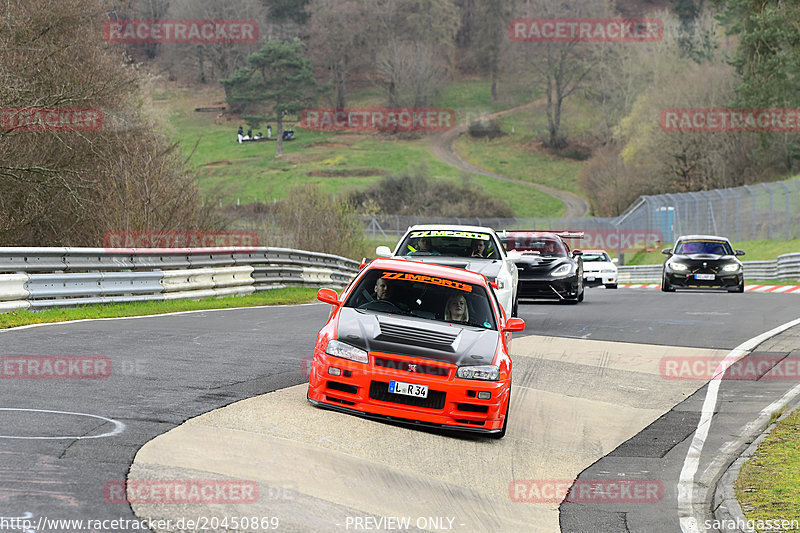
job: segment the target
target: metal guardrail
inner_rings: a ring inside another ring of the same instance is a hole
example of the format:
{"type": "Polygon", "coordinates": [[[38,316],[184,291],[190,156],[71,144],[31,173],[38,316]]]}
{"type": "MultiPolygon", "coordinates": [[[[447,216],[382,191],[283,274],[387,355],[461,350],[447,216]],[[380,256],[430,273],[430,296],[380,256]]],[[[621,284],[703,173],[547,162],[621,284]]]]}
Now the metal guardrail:
{"type": "MultiPolygon", "coordinates": [[[[745,280],[800,280],[800,253],[780,255],[775,261],[743,261],[745,280]]],[[[620,284],[661,283],[662,265],[643,265],[639,266],[618,266],[618,279],[620,284]]]]}
{"type": "Polygon", "coordinates": [[[284,248],[239,248],[150,249],[76,248],[0,248],[0,313],[20,309],[35,309],[117,302],[148,301],[250,294],[254,292],[289,286],[344,287],[358,271],[359,263],[339,256],[284,248]]]}

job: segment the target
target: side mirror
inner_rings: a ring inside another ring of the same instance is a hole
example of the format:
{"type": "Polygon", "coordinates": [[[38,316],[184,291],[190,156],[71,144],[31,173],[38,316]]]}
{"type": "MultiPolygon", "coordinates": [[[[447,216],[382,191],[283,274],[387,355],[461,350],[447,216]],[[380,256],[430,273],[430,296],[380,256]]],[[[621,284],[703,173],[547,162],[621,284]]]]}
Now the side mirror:
{"type": "Polygon", "coordinates": [[[338,295],[333,289],[323,288],[318,291],[317,299],[325,303],[338,306],[342,302],[338,299],[338,295]]]}
{"type": "Polygon", "coordinates": [[[619,263],[619,259],[618,258],[614,258],[610,261],[614,264],[618,264],[619,263]]]}
{"type": "Polygon", "coordinates": [[[516,318],[510,318],[507,320],[503,329],[504,331],[513,332],[522,332],[525,328],[525,323],[523,319],[514,317],[516,318]]]}
{"type": "Polygon", "coordinates": [[[571,253],[573,257],[575,257],[583,255],[583,254],[582,250],[576,249],[571,251],[571,253]]]}
{"type": "Polygon", "coordinates": [[[670,255],[671,257],[672,253],[671,248],[664,248],[661,253],[665,255],[670,255]]]}
{"type": "Polygon", "coordinates": [[[381,257],[388,258],[392,256],[392,253],[391,249],[387,246],[378,246],[376,249],[376,256],[381,257]]]}
{"type": "Polygon", "coordinates": [[[736,251],[735,249],[735,255],[738,256],[742,256],[746,255],[745,251],[737,249],[736,251]]]}
{"type": "Polygon", "coordinates": [[[523,254],[519,251],[515,250],[512,250],[507,252],[507,258],[514,261],[521,259],[522,255],[523,254]]]}

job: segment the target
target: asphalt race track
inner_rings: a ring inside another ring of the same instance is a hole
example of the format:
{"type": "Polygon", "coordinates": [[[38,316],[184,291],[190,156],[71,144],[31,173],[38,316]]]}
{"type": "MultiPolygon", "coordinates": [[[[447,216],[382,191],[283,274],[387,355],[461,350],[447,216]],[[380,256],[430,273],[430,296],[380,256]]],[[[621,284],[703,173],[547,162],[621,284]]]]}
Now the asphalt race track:
{"type": "MultiPolygon", "coordinates": [[[[670,292],[588,289],[585,302],[575,306],[546,302],[521,302],[520,311],[528,326],[512,343],[515,368],[509,434],[501,442],[412,429],[316,409],[306,403],[302,366],[329,311],[325,304],[199,312],[131,319],[88,321],[0,331],[0,356],[91,356],[110,363],[111,373],[94,379],[20,379],[4,371],[0,384],[0,465],[0,517],[105,520],[151,517],[250,516],[276,519],[277,531],[400,531],[405,517],[414,531],[681,531],[680,516],[703,516],[708,490],[746,443],[747,424],[796,385],[797,379],[722,381],[718,392],[703,379],[665,378],[663,360],[722,359],[741,343],[800,317],[797,295],[670,292]],[[209,505],[117,502],[108,491],[124,481],[244,480],[258,485],[259,500],[209,505]],[[550,487],[612,479],[632,480],[654,490],[655,497],[635,502],[597,499],[564,503],[546,493],[550,487]],[[686,460],[701,414],[709,389],[716,399],[713,422],[696,459],[695,489],[686,490],[686,460]]],[[[785,363],[800,355],[800,341],[795,328],[763,343],[751,357],[770,357],[785,363]]],[[[122,527],[89,531],[147,531],[122,527]]]]}

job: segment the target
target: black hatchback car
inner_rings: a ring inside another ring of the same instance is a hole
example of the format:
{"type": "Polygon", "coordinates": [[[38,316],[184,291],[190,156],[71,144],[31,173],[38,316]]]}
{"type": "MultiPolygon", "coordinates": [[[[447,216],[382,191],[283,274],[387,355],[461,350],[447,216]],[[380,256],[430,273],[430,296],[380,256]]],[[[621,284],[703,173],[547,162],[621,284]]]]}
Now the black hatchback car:
{"type": "Polygon", "coordinates": [[[515,260],[519,273],[517,294],[519,299],[552,299],[569,304],[575,304],[584,300],[583,264],[580,250],[571,250],[564,239],[569,238],[583,238],[583,233],[506,230],[499,234],[501,241],[508,251],[520,251],[521,257],[515,260]]]}
{"type": "Polygon", "coordinates": [[[669,256],[663,265],[661,290],[665,292],[672,292],[679,288],[699,288],[703,289],[714,288],[726,289],[730,292],[744,292],[743,264],[735,257],[745,255],[743,250],[734,250],[728,238],[717,236],[699,235],[679,236],[673,248],[664,249],[662,253],[669,256]]]}

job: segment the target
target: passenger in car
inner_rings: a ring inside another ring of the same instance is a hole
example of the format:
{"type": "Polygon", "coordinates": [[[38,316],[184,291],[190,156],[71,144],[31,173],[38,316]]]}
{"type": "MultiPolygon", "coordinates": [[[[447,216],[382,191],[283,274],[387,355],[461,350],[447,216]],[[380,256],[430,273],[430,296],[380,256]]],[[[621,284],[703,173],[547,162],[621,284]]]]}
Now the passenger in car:
{"type": "Polygon", "coordinates": [[[471,257],[476,257],[481,258],[486,257],[486,242],[480,239],[476,239],[472,241],[471,257]]]}
{"type": "Polygon", "coordinates": [[[467,322],[469,319],[469,313],[466,298],[461,294],[453,294],[448,298],[445,309],[445,320],[452,321],[467,322]]]}

